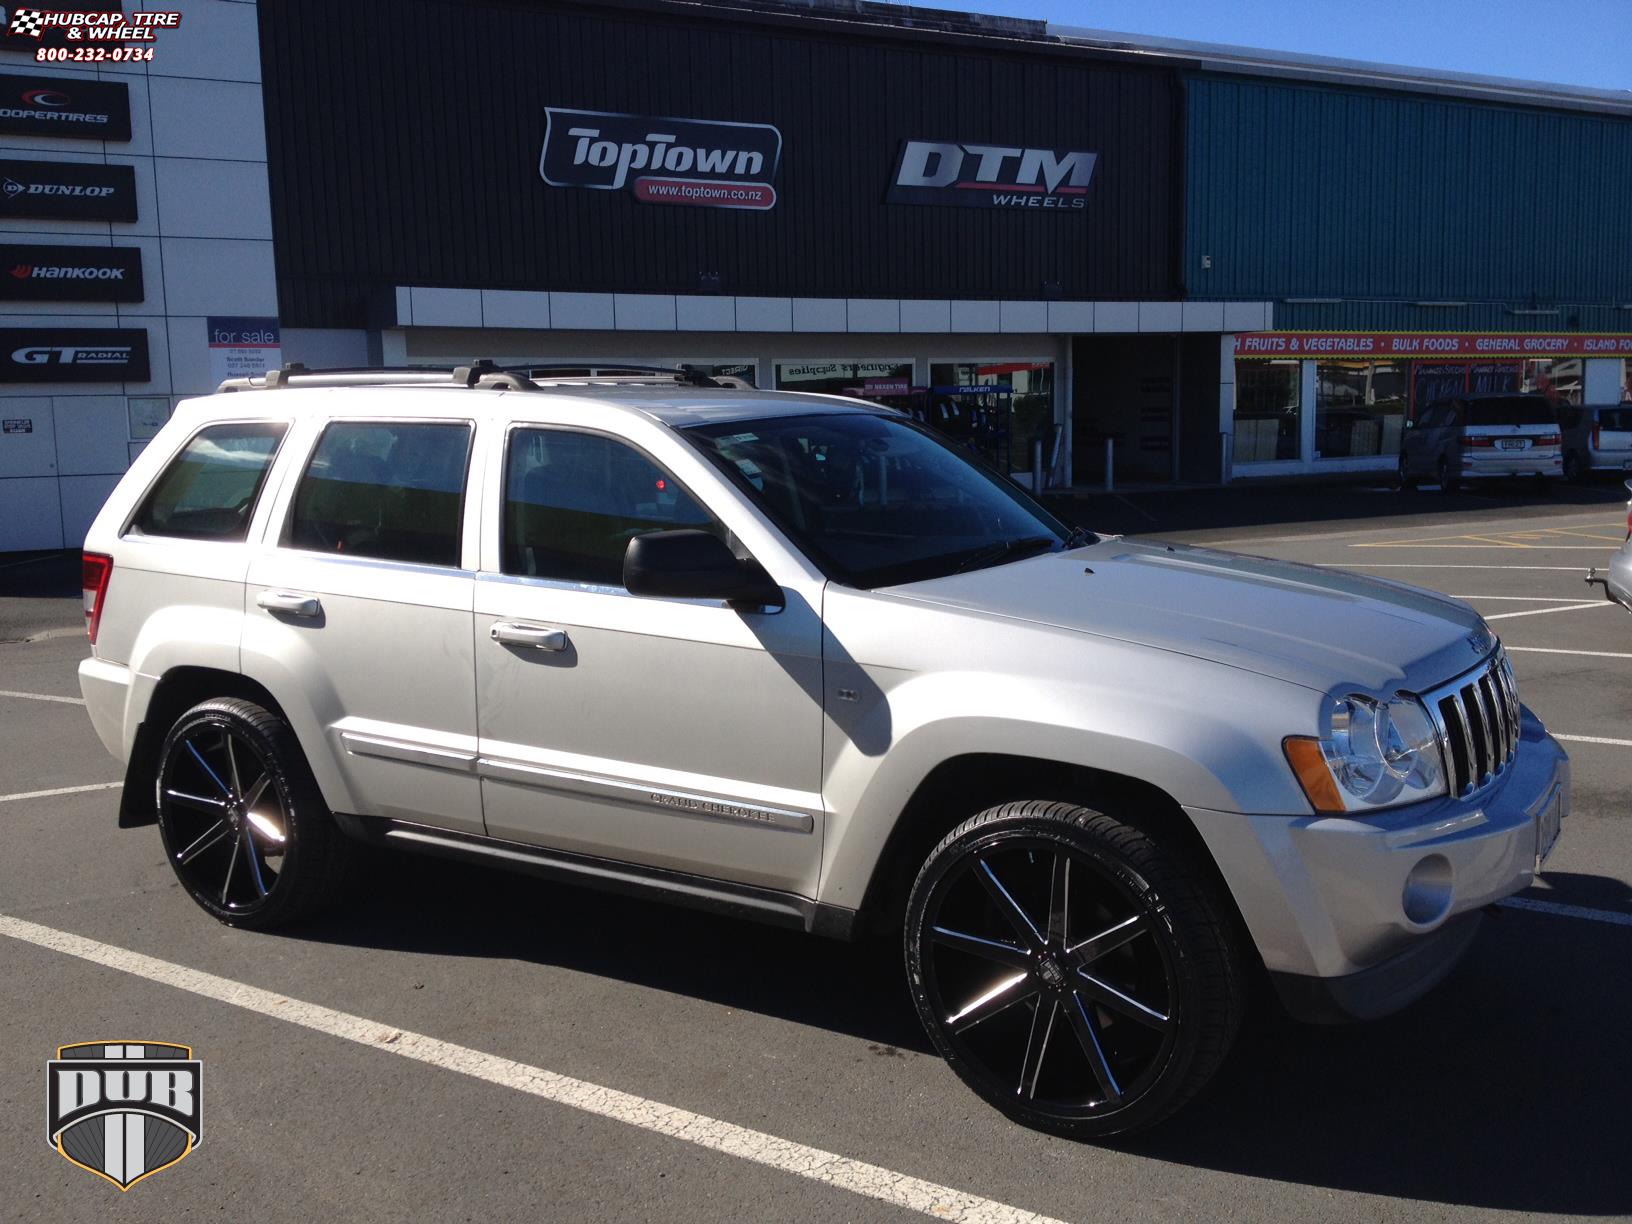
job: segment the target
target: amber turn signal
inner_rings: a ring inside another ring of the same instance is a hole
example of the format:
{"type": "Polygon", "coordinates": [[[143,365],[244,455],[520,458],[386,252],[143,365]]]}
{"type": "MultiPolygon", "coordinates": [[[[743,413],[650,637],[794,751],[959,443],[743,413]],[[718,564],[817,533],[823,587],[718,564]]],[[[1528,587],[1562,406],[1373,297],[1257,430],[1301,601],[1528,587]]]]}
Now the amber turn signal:
{"type": "Polygon", "coordinates": [[[1319,739],[1305,737],[1287,737],[1283,742],[1283,751],[1307,798],[1318,813],[1342,813],[1345,809],[1335,781],[1326,762],[1319,739]]]}

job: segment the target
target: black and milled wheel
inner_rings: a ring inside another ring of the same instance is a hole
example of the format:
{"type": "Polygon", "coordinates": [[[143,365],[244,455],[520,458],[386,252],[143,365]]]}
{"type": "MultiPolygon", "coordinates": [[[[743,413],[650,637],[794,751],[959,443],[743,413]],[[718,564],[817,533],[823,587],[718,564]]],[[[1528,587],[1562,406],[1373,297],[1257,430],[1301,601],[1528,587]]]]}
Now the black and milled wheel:
{"type": "Polygon", "coordinates": [[[985,1100],[1021,1124],[1089,1139],[1148,1128],[1172,1114],[1203,1086],[1221,1063],[1239,1027],[1246,989],[1232,925],[1205,882],[1138,828],[1082,806],[1027,800],[992,808],[960,824],[929,855],[909,898],[905,935],[909,987],[929,1036],[957,1074],[985,1100]]]}
{"type": "Polygon", "coordinates": [[[157,775],[157,817],[166,853],[181,884],[201,907],[227,925],[269,929],[315,912],[341,893],[353,848],[337,827],[317,788],[294,733],[282,718],[246,700],[222,698],[200,703],[178,718],[163,744],[157,775]]]}

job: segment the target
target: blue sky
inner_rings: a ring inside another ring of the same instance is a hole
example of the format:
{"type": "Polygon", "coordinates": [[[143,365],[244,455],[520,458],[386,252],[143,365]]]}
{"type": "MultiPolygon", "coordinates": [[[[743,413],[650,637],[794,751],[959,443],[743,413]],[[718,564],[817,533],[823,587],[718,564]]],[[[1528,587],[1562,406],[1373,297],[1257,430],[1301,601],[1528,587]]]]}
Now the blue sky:
{"type": "Polygon", "coordinates": [[[918,0],[928,6],[1043,19],[1062,24],[1459,71],[1624,90],[1632,89],[1632,0],[918,0]]]}

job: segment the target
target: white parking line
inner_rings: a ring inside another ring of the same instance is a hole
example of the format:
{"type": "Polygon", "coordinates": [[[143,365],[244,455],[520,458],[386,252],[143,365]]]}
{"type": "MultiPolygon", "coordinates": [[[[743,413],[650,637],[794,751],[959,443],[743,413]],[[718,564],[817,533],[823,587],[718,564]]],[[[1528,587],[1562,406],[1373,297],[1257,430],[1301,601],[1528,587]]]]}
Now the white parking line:
{"type": "Polygon", "coordinates": [[[648,1099],[286,996],[90,939],[0,914],[0,934],[268,1017],[541,1098],[940,1219],[975,1224],[1060,1224],[1022,1209],[648,1099]]]}
{"type": "Polygon", "coordinates": [[[1541,653],[1608,658],[1632,658],[1632,653],[1622,652],[1595,651],[1555,648],[1519,647],[1506,644],[1505,649],[1508,653],[1520,652],[1529,653],[1541,653]]]}
{"type": "Polygon", "coordinates": [[[1478,600],[1572,604],[1578,604],[1584,601],[1579,597],[1545,597],[1520,595],[1458,594],[1448,597],[1466,600],[1478,600]]]}
{"type": "Polygon", "coordinates": [[[1497,903],[1500,907],[1545,913],[1553,915],[1626,926],[1632,926],[1632,913],[1625,913],[1587,908],[1525,897],[1509,897],[1497,903]]]}
{"type": "Polygon", "coordinates": [[[79,705],[83,706],[86,702],[81,698],[76,698],[19,691],[0,690],[0,698],[8,698],[27,699],[50,702],[79,705]]]}
{"type": "Polygon", "coordinates": [[[1574,611],[1619,606],[1611,601],[1599,599],[1589,602],[1580,602],[1567,605],[1497,614],[1484,617],[1487,621],[1574,611]]]}
{"type": "Polygon", "coordinates": [[[1626,739],[1564,734],[1553,732],[1553,738],[1563,741],[1604,745],[1632,747],[1632,740],[1626,739]]]}
{"type": "Polygon", "coordinates": [[[7,802],[51,797],[119,788],[123,786],[123,782],[107,782],[109,783],[92,784],[19,793],[0,795],[0,802],[7,802]]]}

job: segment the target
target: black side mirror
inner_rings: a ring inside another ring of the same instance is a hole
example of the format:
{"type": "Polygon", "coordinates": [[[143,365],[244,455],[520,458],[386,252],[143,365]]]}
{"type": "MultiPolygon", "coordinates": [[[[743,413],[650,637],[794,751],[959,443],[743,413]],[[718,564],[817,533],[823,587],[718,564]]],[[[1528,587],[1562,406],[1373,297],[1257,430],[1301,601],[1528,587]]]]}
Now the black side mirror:
{"type": "Polygon", "coordinates": [[[717,599],[741,606],[784,606],[783,593],[756,562],[739,560],[718,536],[695,528],[648,532],[630,539],[623,562],[623,583],[634,596],[717,599]]]}

